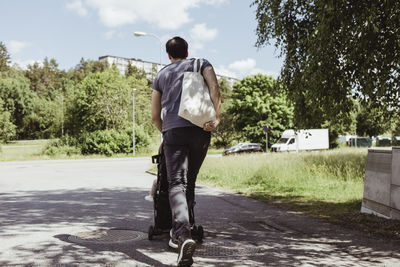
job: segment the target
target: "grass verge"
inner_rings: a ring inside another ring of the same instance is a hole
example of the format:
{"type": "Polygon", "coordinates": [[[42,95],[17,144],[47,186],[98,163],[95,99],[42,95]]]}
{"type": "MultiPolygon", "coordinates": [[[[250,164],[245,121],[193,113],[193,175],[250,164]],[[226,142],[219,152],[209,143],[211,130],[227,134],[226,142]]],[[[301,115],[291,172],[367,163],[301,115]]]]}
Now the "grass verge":
{"type": "Polygon", "coordinates": [[[348,227],[358,229],[370,234],[376,234],[382,237],[400,240],[400,225],[398,221],[390,221],[370,215],[361,214],[360,210],[363,193],[365,166],[367,149],[341,148],[334,150],[318,152],[286,153],[270,153],[262,155],[253,154],[215,158],[207,158],[199,174],[198,182],[212,186],[222,188],[276,205],[348,227]]]}
{"type": "MultiPolygon", "coordinates": [[[[132,153],[128,154],[115,154],[110,157],[103,155],[96,154],[90,155],[84,155],[77,153],[69,153],[72,147],[66,147],[58,150],[53,154],[47,154],[43,152],[48,144],[55,140],[27,140],[23,141],[15,141],[5,144],[0,144],[0,161],[17,161],[40,160],[68,159],[85,159],[108,158],[118,158],[133,157],[132,153]]],[[[158,148],[157,144],[151,146],[145,151],[137,151],[135,157],[149,157],[157,152],[158,148]]]]}

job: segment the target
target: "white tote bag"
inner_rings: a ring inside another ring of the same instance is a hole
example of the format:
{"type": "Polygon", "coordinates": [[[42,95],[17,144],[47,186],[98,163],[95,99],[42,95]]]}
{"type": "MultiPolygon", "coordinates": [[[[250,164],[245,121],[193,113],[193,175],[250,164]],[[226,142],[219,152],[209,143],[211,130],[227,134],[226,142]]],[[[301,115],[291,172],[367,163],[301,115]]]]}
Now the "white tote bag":
{"type": "Polygon", "coordinates": [[[216,114],[215,109],[210,96],[209,90],[201,73],[201,68],[203,60],[199,59],[195,59],[193,72],[185,72],[182,85],[182,91],[180,105],[178,113],[179,116],[202,128],[203,128],[204,123],[216,120],[216,114]],[[200,60],[199,69],[197,69],[198,60],[199,62],[200,60]]]}

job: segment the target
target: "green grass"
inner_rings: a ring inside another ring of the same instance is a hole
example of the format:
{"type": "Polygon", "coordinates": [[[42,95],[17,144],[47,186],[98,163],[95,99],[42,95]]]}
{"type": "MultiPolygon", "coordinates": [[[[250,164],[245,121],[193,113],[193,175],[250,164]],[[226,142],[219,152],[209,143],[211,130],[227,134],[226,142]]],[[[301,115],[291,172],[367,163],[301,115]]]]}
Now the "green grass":
{"type": "Polygon", "coordinates": [[[210,147],[208,150],[207,154],[210,155],[222,155],[223,150],[225,149],[221,148],[218,148],[220,149],[210,147]]]}
{"type": "Polygon", "coordinates": [[[400,238],[400,227],[397,222],[389,221],[369,215],[360,214],[363,192],[367,148],[342,148],[333,150],[317,152],[285,153],[252,154],[214,158],[207,158],[199,174],[198,181],[200,183],[225,189],[308,215],[328,220],[328,221],[363,230],[368,233],[376,233],[387,237],[400,238]]]}
{"type": "Polygon", "coordinates": [[[16,141],[5,144],[0,145],[1,146],[0,155],[0,161],[9,161],[30,160],[41,159],[42,156],[40,155],[42,150],[45,146],[48,141],[46,140],[36,140],[32,141],[16,141]]]}
{"type": "MultiPolygon", "coordinates": [[[[104,155],[86,155],[74,154],[70,155],[65,153],[61,150],[58,154],[52,155],[47,155],[42,153],[47,144],[53,140],[25,140],[23,141],[16,141],[10,142],[6,144],[0,144],[0,161],[15,161],[38,160],[68,159],[84,159],[103,158],[108,157],[104,155]]],[[[145,151],[138,151],[135,156],[138,157],[145,157],[155,154],[158,148],[157,145],[152,145],[145,151]]],[[[115,154],[111,157],[116,158],[131,157],[134,155],[130,154],[115,154]]]]}
{"type": "Polygon", "coordinates": [[[299,201],[320,201],[338,203],[346,202],[362,198],[363,182],[366,154],[366,150],[342,150],[337,150],[322,152],[284,153],[270,153],[262,155],[256,154],[233,156],[217,158],[207,158],[199,175],[200,181],[227,188],[243,194],[270,199],[295,199],[299,201]]]}

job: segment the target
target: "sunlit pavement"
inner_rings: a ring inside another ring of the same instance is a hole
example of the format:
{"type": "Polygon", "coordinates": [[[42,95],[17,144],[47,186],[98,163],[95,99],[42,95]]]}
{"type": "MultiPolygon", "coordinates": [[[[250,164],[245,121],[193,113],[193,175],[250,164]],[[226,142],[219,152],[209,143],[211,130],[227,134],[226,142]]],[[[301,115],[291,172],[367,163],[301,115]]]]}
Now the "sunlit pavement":
{"type": "MultiPolygon", "coordinates": [[[[70,160],[18,162],[0,162],[0,266],[166,266],[175,265],[177,254],[168,248],[168,236],[161,236],[151,242],[147,238],[147,229],[153,222],[152,203],[144,200],[155,177],[145,172],[151,165],[149,158],[70,160]]],[[[241,196],[199,185],[197,192],[196,221],[205,228],[205,239],[195,252],[195,266],[400,266],[400,244],[370,238],[357,231],[351,231],[290,212],[241,196]]]]}

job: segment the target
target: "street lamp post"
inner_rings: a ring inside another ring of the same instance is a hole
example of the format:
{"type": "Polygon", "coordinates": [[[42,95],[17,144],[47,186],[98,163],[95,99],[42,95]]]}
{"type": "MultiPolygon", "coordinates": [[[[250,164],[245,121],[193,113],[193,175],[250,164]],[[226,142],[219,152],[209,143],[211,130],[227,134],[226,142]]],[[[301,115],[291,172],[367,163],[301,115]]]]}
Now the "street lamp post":
{"type": "Polygon", "coordinates": [[[133,138],[132,136],[133,140],[133,155],[134,157],[136,153],[135,144],[135,96],[136,88],[134,88],[133,91],[132,95],[133,111],[133,138]]]}
{"type": "MultiPolygon", "coordinates": [[[[138,37],[147,36],[151,36],[157,39],[160,43],[160,56],[159,61],[160,67],[161,69],[162,61],[162,42],[160,38],[157,35],[150,33],[143,32],[137,31],[135,33],[134,31],[134,36],[138,37]]],[[[160,134],[160,139],[162,143],[162,134],[160,134]]]]}
{"type": "Polygon", "coordinates": [[[62,138],[64,135],[64,98],[65,97],[61,96],[62,100],[62,138]]]}
{"type": "Polygon", "coordinates": [[[62,116],[61,121],[62,125],[61,130],[61,137],[65,136],[64,135],[64,99],[63,95],[61,95],[57,97],[61,100],[61,104],[62,116]]]}
{"type": "Polygon", "coordinates": [[[156,35],[151,33],[140,32],[136,31],[138,32],[134,32],[134,36],[138,37],[147,36],[151,36],[159,40],[160,44],[160,56],[159,61],[161,67],[162,61],[161,62],[162,54],[162,42],[160,38],[156,35]]]}

